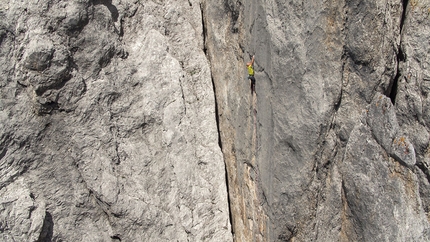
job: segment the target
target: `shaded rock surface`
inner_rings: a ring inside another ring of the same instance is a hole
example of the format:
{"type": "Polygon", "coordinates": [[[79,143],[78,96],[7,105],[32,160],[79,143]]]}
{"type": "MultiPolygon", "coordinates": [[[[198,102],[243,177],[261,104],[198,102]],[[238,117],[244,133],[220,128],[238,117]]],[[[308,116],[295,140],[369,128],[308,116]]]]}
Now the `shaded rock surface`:
{"type": "Polygon", "coordinates": [[[429,1],[289,1],[213,1],[205,5],[208,50],[216,92],[221,141],[228,174],[233,233],[238,241],[429,241],[428,203],[429,187],[428,153],[429,138],[426,120],[427,99],[426,79],[428,56],[428,21],[429,1]],[[245,64],[254,53],[256,57],[256,95],[251,95],[245,64]],[[225,14],[225,18],[218,21],[211,20],[225,14]]]}

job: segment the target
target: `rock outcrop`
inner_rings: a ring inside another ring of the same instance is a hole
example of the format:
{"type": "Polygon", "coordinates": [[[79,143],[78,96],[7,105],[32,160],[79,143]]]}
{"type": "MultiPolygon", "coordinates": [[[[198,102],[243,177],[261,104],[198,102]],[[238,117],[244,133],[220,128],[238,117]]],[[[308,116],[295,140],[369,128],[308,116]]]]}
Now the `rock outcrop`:
{"type": "Polygon", "coordinates": [[[430,56],[428,49],[430,0],[349,1],[321,1],[197,0],[179,1],[139,0],[19,1],[3,0],[0,7],[0,241],[430,241],[430,133],[430,56]],[[245,66],[252,55],[256,56],[256,93],[252,93],[245,66]]]}
{"type": "Polygon", "coordinates": [[[196,1],[100,1],[96,0],[70,1],[43,0],[39,1],[1,1],[0,6],[0,60],[1,64],[0,145],[0,201],[0,241],[173,241],[232,241],[230,225],[225,170],[217,132],[214,95],[209,62],[205,56],[200,2],[196,1]]]}

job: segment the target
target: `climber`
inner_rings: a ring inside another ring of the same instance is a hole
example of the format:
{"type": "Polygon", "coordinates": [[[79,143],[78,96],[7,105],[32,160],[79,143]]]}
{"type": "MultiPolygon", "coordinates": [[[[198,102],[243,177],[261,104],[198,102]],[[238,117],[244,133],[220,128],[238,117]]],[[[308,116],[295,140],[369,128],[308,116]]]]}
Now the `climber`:
{"type": "Polygon", "coordinates": [[[248,79],[251,80],[251,93],[255,92],[255,83],[254,70],[253,66],[254,62],[254,58],[256,57],[252,56],[252,58],[250,62],[246,63],[246,64],[248,71],[248,75],[249,73],[248,79]]]}

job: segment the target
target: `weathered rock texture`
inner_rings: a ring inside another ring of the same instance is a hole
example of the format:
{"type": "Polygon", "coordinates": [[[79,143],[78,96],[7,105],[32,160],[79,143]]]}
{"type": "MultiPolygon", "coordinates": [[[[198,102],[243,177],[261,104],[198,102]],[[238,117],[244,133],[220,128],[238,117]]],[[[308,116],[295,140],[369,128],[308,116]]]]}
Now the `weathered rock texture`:
{"type": "Polygon", "coordinates": [[[29,1],[0,1],[0,94],[0,241],[232,241],[224,163],[218,141],[214,96],[209,63],[204,52],[201,8],[199,1],[145,1],[101,0],[60,1],[52,0],[29,1]]]}
{"type": "Polygon", "coordinates": [[[207,46],[216,92],[221,142],[228,173],[232,228],[236,241],[430,241],[429,218],[429,162],[428,85],[429,75],[427,70],[429,62],[428,46],[430,1],[262,1],[217,0],[205,3],[205,23],[207,46]],[[256,57],[256,95],[251,94],[244,65],[254,53],[256,57]]]}
{"type": "Polygon", "coordinates": [[[2,0],[0,7],[0,241],[430,241],[430,146],[430,74],[429,70],[430,0],[340,1],[180,0],[87,0],[65,1],[54,0],[24,1],[2,0]],[[244,65],[255,54],[256,94],[252,94],[244,65]]]}

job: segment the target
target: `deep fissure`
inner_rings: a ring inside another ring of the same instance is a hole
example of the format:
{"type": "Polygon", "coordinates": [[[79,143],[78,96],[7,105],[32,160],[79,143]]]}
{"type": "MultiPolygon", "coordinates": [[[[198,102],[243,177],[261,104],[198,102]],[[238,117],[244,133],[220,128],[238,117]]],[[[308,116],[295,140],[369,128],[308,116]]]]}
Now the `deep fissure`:
{"type": "MultiPolygon", "coordinates": [[[[206,39],[207,31],[205,23],[205,21],[204,8],[202,3],[200,3],[201,16],[202,22],[203,45],[203,50],[207,58],[208,58],[208,56],[206,44],[206,39]]],[[[212,77],[212,81],[213,83],[213,79],[212,77]]]]}
{"type": "MultiPolygon", "coordinates": [[[[216,90],[215,83],[211,72],[211,80],[213,88],[215,105],[215,113],[217,126],[218,138],[218,142],[219,146],[221,149],[222,151],[222,146],[220,130],[219,119],[218,105],[217,103],[216,90]]],[[[202,19],[203,43],[203,50],[207,59],[209,60],[209,64],[210,63],[209,56],[207,52],[206,41],[207,30],[205,25],[204,14],[204,9],[201,3],[200,6],[202,19]]]]}
{"type": "Polygon", "coordinates": [[[430,175],[428,167],[423,163],[421,162],[417,163],[416,165],[425,175],[427,180],[430,182],[430,175]]]}
{"type": "MultiPolygon", "coordinates": [[[[222,153],[223,153],[222,144],[221,133],[219,115],[218,105],[216,93],[216,88],[215,81],[212,75],[212,70],[211,72],[211,80],[213,89],[215,109],[215,116],[218,135],[218,144],[222,153]]],[[[229,221],[231,229],[230,233],[234,234],[233,225],[232,227],[233,218],[231,206],[231,202],[230,195],[229,186],[228,171],[226,161],[224,155],[223,156],[225,173],[225,177],[227,193],[227,198],[229,213],[229,221]]],[[[203,45],[203,50],[210,64],[210,58],[207,52],[207,31],[205,21],[205,15],[204,8],[203,4],[200,4],[201,15],[202,19],[203,45]]]]}
{"type": "Polygon", "coordinates": [[[388,95],[390,99],[392,104],[395,105],[395,101],[397,94],[398,83],[400,78],[401,78],[401,73],[400,75],[399,67],[397,67],[397,73],[390,88],[388,90],[388,95]]]}
{"type": "Polygon", "coordinates": [[[407,7],[409,3],[409,0],[402,0],[402,5],[403,7],[402,14],[400,22],[400,43],[398,49],[397,56],[396,54],[397,65],[396,74],[393,80],[393,81],[387,90],[387,95],[390,99],[393,105],[395,105],[396,98],[397,94],[398,84],[402,77],[401,71],[400,68],[400,63],[405,61],[406,57],[404,51],[403,53],[402,44],[402,35],[405,19],[406,19],[407,7]]]}
{"type": "Polygon", "coordinates": [[[404,25],[404,22],[406,17],[406,13],[407,7],[409,3],[409,0],[402,0],[403,8],[403,10],[400,22],[400,31],[401,33],[404,25]]]}

